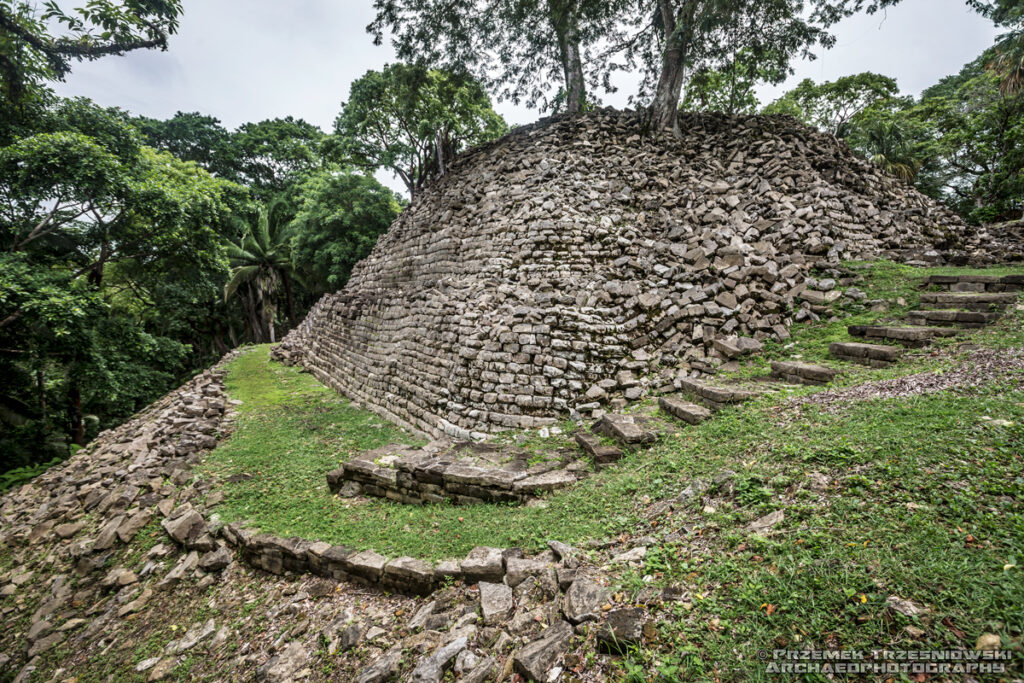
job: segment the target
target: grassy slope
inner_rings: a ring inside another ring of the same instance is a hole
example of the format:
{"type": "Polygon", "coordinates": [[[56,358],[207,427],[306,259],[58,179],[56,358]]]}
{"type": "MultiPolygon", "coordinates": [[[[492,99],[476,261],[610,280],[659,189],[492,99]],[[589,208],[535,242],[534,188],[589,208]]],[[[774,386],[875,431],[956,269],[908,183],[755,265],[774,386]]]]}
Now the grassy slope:
{"type": "MultiPolygon", "coordinates": [[[[1024,627],[1024,455],[1024,393],[1000,385],[906,399],[863,402],[835,416],[808,409],[794,415],[781,410],[787,394],[816,391],[803,388],[768,396],[695,427],[683,427],[650,450],[629,457],[572,490],[553,495],[544,509],[484,505],[407,507],[377,500],[358,505],[328,496],[323,474],[351,453],[403,439],[399,431],[324,389],[310,375],[269,362],[264,347],[238,359],[229,376],[230,393],[244,401],[235,435],[207,459],[207,471],[223,477],[245,471],[256,478],[227,486],[228,498],[219,513],[227,520],[248,519],[267,531],[428,558],[462,555],[476,544],[537,548],[549,537],[573,543],[637,530],[646,502],[676,494],[690,478],[729,469],[737,471],[737,494],[705,512],[698,507],[668,519],[655,533],[692,531],[683,542],[653,546],[645,569],[619,577],[625,589],[674,584],[689,590],[691,599],[663,615],[656,643],[629,660],[642,680],[659,669],[671,679],[731,678],[734,666],[756,679],[763,667],[750,660],[759,647],[863,647],[971,644],[980,633],[992,630],[1017,647],[1024,627]],[[787,518],[771,537],[749,536],[738,530],[745,522],[782,507],[787,518]],[[889,594],[929,606],[931,614],[909,620],[884,608],[889,594]],[[830,475],[833,484],[823,497],[809,492],[803,484],[812,470],[830,475]],[[925,631],[915,642],[907,639],[906,624],[925,631]],[[1009,420],[1011,426],[995,427],[982,417],[1009,420]]],[[[789,346],[774,343],[736,375],[762,375],[770,358],[823,358],[829,341],[844,339],[847,322],[869,322],[898,315],[849,310],[844,321],[798,326],[789,346]]],[[[869,298],[905,297],[912,308],[918,297],[911,278],[934,272],[965,272],[875,264],[865,266],[869,298]]],[[[916,352],[897,368],[881,371],[847,365],[843,385],[949,366],[957,351],[951,355],[916,352]]],[[[1024,347],[1024,315],[1016,310],[993,328],[970,334],[972,344],[1024,347]]]]}

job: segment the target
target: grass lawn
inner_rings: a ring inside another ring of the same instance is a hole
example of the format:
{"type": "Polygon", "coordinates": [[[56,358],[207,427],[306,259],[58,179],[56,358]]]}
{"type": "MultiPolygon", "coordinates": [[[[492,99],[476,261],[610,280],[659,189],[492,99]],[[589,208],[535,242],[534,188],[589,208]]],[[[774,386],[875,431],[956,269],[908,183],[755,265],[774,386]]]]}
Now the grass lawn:
{"type": "MultiPolygon", "coordinates": [[[[653,448],[631,455],[572,489],[551,495],[544,508],[489,505],[409,507],[375,499],[362,504],[330,496],[323,474],[354,453],[398,441],[417,443],[410,436],[321,386],[311,375],[268,361],[268,347],[257,347],[230,365],[228,393],[243,401],[233,435],[205,459],[206,476],[252,475],[251,479],[223,485],[228,496],[218,512],[226,521],[246,520],[268,532],[374,549],[389,556],[460,557],[475,545],[518,546],[537,551],[548,538],[576,544],[617,535],[684,536],[651,545],[644,568],[619,572],[615,578],[628,596],[646,587],[671,585],[683,588],[689,597],[660,613],[656,640],[624,661],[623,678],[646,682],[657,671],[667,680],[767,680],[757,649],[971,647],[982,632],[998,633],[1021,661],[1020,639],[1024,624],[1024,397],[1017,376],[1000,383],[916,397],[860,402],[834,414],[810,406],[794,411],[787,399],[821,389],[804,387],[772,393],[693,428],[682,425],[653,448]],[[694,477],[710,478],[725,469],[735,471],[735,491],[705,508],[700,501],[650,527],[644,516],[651,502],[675,495],[694,477]],[[767,536],[742,531],[749,521],[781,508],[786,519],[767,536]],[[885,607],[892,595],[928,610],[910,618],[885,607]],[[806,487],[811,472],[826,474],[831,482],[822,495],[806,487]]],[[[871,299],[905,297],[908,306],[877,314],[853,307],[836,312],[844,320],[794,326],[792,341],[771,345],[733,376],[766,375],[768,359],[824,360],[829,341],[846,340],[845,325],[891,319],[917,303],[916,279],[931,273],[968,272],[960,269],[920,269],[884,264],[859,264],[867,278],[860,286],[871,299]]],[[[895,369],[875,370],[830,361],[845,370],[838,386],[951,367],[970,351],[955,344],[1024,348],[1024,312],[1012,310],[996,325],[934,348],[911,353],[895,369]]],[[[549,442],[561,446],[568,435],[549,442]]]]}

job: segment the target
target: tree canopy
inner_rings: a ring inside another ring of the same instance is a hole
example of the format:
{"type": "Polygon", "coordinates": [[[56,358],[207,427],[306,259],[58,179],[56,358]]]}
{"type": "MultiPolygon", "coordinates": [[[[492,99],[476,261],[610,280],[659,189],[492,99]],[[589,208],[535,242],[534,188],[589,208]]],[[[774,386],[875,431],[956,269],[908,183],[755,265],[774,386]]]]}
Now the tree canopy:
{"type": "Polygon", "coordinates": [[[344,285],[356,263],[368,254],[379,236],[385,233],[401,209],[400,199],[393,192],[372,178],[347,169],[338,171],[322,171],[307,178],[301,189],[302,202],[293,223],[294,233],[291,241],[293,262],[302,275],[305,286],[316,294],[333,291],[344,285]]]}
{"type": "Polygon", "coordinates": [[[456,154],[463,149],[498,137],[506,131],[506,122],[492,109],[489,97],[478,83],[470,78],[420,66],[398,63],[386,66],[382,71],[370,71],[353,83],[350,94],[335,122],[334,150],[340,158],[369,170],[388,169],[400,177],[412,197],[416,196],[430,178],[444,173],[456,154]]]}
{"type": "Polygon", "coordinates": [[[136,49],[167,48],[167,38],[177,30],[182,9],[181,0],[119,0],[94,1],[72,10],[65,10],[57,0],[46,0],[38,10],[36,4],[21,0],[0,0],[0,88],[7,103],[16,104],[28,96],[40,94],[39,88],[47,81],[63,79],[70,70],[71,62],[96,59],[109,55],[119,55],[136,49]]]}
{"type": "Polygon", "coordinates": [[[837,136],[842,135],[846,127],[865,110],[876,107],[898,96],[899,88],[894,79],[874,73],[864,72],[817,84],[811,79],[805,79],[778,100],[765,108],[765,113],[781,113],[793,115],[805,122],[837,136]]]}

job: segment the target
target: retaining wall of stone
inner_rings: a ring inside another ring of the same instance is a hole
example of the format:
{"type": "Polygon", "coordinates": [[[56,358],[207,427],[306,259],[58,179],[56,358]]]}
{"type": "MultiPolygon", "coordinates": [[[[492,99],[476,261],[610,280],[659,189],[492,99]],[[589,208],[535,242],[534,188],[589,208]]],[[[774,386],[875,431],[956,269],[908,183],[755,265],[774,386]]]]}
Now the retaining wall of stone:
{"type": "Polygon", "coordinates": [[[661,370],[695,377],[712,372],[729,357],[715,342],[729,336],[784,339],[808,288],[804,279],[810,264],[873,257],[914,247],[927,250],[964,229],[958,217],[855,155],[843,145],[786,117],[682,116],[683,138],[644,136],[639,119],[633,114],[599,111],[582,117],[546,120],[465,154],[403,213],[340,292],[323,297],[274,352],[278,360],[303,364],[326,384],[397,423],[419,432],[468,439],[504,429],[542,427],[595,403],[591,396],[619,388],[636,399],[658,388],[661,370]],[[613,378],[622,370],[632,370],[638,379],[620,387],[613,378]]]}

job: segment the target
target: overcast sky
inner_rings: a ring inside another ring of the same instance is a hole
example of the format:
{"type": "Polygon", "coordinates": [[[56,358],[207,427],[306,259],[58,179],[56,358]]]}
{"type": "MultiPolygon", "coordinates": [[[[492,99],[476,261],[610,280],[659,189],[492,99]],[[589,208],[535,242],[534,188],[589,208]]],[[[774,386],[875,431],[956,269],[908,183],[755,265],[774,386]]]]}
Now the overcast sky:
{"type": "MultiPolygon", "coordinates": [[[[229,129],[249,121],[295,115],[329,130],[352,81],[370,69],[377,69],[395,58],[390,46],[375,47],[364,27],[373,19],[372,0],[185,0],[182,24],[166,52],[143,51],[76,65],[71,75],[57,89],[62,95],[88,96],[101,105],[122,107],[136,114],[165,119],[178,111],[198,111],[218,117],[229,129]]],[[[964,0],[907,0],[884,13],[852,17],[834,28],[838,44],[814,61],[795,63],[796,74],[780,87],[762,87],[758,93],[765,104],[807,76],[819,81],[864,71],[876,71],[896,78],[903,92],[916,95],[942,77],[955,72],[991,45],[997,32],[992,24],[967,8],[964,0]]],[[[494,105],[511,125],[535,121],[539,113],[505,102],[494,105]]],[[[623,107],[634,88],[632,77],[622,75],[620,92],[602,97],[603,103],[623,107]]]]}

